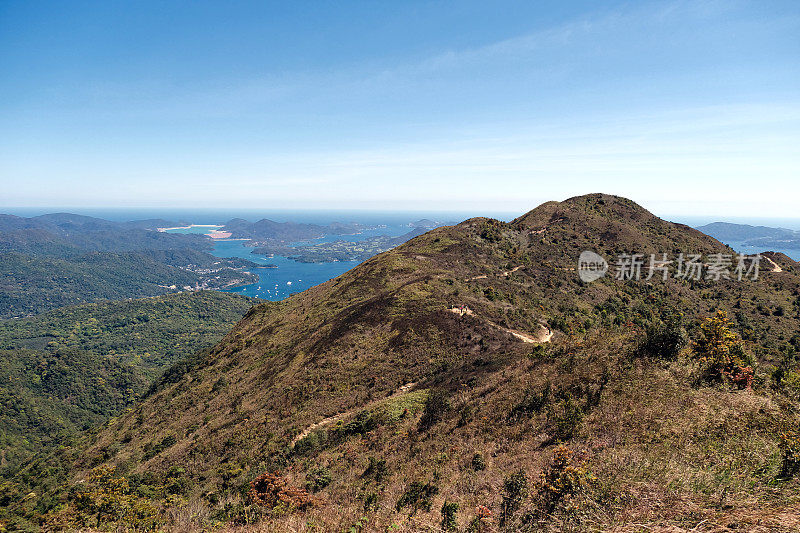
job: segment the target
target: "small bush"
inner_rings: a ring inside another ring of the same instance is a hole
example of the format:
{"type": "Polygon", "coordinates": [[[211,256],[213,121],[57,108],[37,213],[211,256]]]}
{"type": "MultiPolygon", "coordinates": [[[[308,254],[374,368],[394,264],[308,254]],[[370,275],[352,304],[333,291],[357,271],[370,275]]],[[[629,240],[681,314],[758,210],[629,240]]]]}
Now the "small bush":
{"type": "Polygon", "coordinates": [[[575,463],[572,451],[560,445],[553,455],[550,463],[542,474],[537,487],[544,509],[548,514],[560,507],[571,510],[578,506],[578,499],[586,493],[594,479],[593,475],[586,470],[583,462],[575,463]]]}
{"type": "Polygon", "coordinates": [[[317,492],[328,486],[332,480],[331,472],[326,467],[317,467],[309,471],[306,477],[306,489],[312,492],[317,492]]]}
{"type": "Polygon", "coordinates": [[[480,505],[476,507],[474,518],[471,521],[467,529],[467,533],[482,533],[491,530],[492,511],[487,507],[483,505],[480,505]]]}
{"type": "Polygon", "coordinates": [[[378,501],[378,497],[377,493],[373,492],[369,492],[365,495],[364,502],[364,513],[369,512],[375,510],[377,507],[378,501]]]}
{"type": "Polygon", "coordinates": [[[580,428],[583,418],[583,413],[576,401],[569,395],[555,406],[551,407],[548,412],[548,420],[552,427],[552,440],[555,442],[565,442],[573,438],[577,433],[580,428]]]}
{"type": "Polygon", "coordinates": [[[154,457],[166,449],[177,443],[176,437],[172,435],[168,435],[162,439],[159,443],[148,443],[144,448],[143,460],[146,461],[154,457]]]}
{"type": "Polygon", "coordinates": [[[688,343],[688,339],[680,315],[673,315],[664,322],[650,325],[646,328],[645,336],[638,348],[638,354],[651,357],[672,360],[676,358],[680,352],[688,343]]]}
{"type": "Polygon", "coordinates": [[[374,457],[369,457],[369,463],[362,476],[366,478],[373,477],[377,483],[381,483],[388,472],[386,460],[378,460],[374,457]]]}
{"type": "Polygon", "coordinates": [[[780,441],[779,446],[782,453],[782,461],[779,478],[784,479],[790,479],[800,471],[800,432],[793,431],[783,433],[780,437],[780,441]]]}
{"type": "Polygon", "coordinates": [[[473,456],[471,462],[471,467],[476,471],[480,471],[486,469],[486,464],[485,459],[482,453],[476,452],[473,456]]]}
{"type": "Polygon", "coordinates": [[[510,419],[517,419],[524,415],[529,416],[532,414],[538,413],[550,402],[551,388],[551,384],[548,382],[541,392],[537,392],[534,388],[527,388],[524,393],[523,397],[518,404],[514,406],[509,414],[510,419]]]}
{"type": "Polygon", "coordinates": [[[99,529],[107,529],[109,525],[116,525],[113,529],[147,531],[156,529],[161,519],[157,508],[150,499],[142,497],[132,491],[127,479],[123,477],[116,477],[114,467],[103,465],[92,470],[85,484],[80,486],[70,496],[69,506],[60,517],[58,512],[47,518],[59,521],[66,517],[67,523],[61,523],[59,529],[83,529],[87,526],[93,526],[99,529]]]}
{"type": "Polygon", "coordinates": [[[359,412],[352,420],[340,426],[338,426],[331,432],[335,433],[334,438],[339,439],[354,435],[363,435],[376,428],[378,423],[376,421],[369,411],[364,410],[359,412]]]}
{"type": "Polygon", "coordinates": [[[287,512],[295,510],[304,510],[316,504],[316,499],[305,490],[289,486],[287,479],[276,473],[266,472],[251,482],[247,500],[252,504],[262,506],[274,511],[278,508],[287,512]]]}
{"type": "Polygon", "coordinates": [[[428,430],[442,419],[449,408],[449,403],[446,391],[439,389],[435,389],[430,392],[424,406],[423,412],[419,422],[419,430],[424,431],[428,430]]]}
{"type": "Polygon", "coordinates": [[[399,511],[405,507],[412,506],[412,514],[421,509],[427,512],[431,510],[433,497],[438,493],[438,487],[430,482],[424,483],[419,481],[415,481],[410,484],[406,490],[401,496],[396,505],[396,510],[399,511]]]}
{"type": "Polygon", "coordinates": [[[528,479],[526,474],[522,469],[505,478],[503,485],[502,502],[502,513],[500,519],[501,526],[505,525],[507,522],[519,508],[528,493],[528,479]]]}
{"type": "Polygon", "coordinates": [[[725,312],[720,310],[715,316],[706,318],[700,326],[700,331],[692,344],[693,353],[702,366],[702,380],[710,382],[721,382],[728,383],[741,389],[751,387],[753,379],[753,370],[750,358],[745,352],[739,337],[729,327],[730,322],[725,312]]]}
{"type": "Polygon", "coordinates": [[[456,516],[460,505],[456,502],[449,502],[445,501],[442,506],[441,510],[442,518],[441,526],[444,531],[457,531],[457,525],[456,516]]]}

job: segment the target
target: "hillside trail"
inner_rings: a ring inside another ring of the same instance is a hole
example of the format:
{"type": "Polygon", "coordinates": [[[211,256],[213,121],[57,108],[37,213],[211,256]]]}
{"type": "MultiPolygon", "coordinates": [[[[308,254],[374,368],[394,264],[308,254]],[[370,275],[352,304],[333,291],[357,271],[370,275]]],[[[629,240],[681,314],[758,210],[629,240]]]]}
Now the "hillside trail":
{"type": "Polygon", "coordinates": [[[766,256],[762,256],[762,258],[767,260],[770,264],[771,268],[770,272],[783,272],[783,270],[775,261],[770,258],[766,256]]]}
{"type": "MultiPolygon", "coordinates": [[[[510,270],[502,272],[499,277],[507,277],[511,274],[519,270],[524,267],[524,265],[520,265],[515,267],[510,270]]],[[[482,279],[487,279],[489,275],[483,274],[485,275],[480,275],[468,278],[467,277],[464,281],[468,282],[477,280],[482,279]]]]}
{"type": "Polygon", "coordinates": [[[472,316],[483,320],[491,326],[505,332],[526,343],[547,343],[552,339],[553,333],[552,329],[544,324],[539,323],[542,331],[538,336],[534,336],[511,329],[503,327],[485,318],[479,317],[472,310],[465,306],[462,307],[457,306],[449,308],[449,311],[462,316],[472,316]]]}
{"type": "Polygon", "coordinates": [[[410,391],[413,387],[417,385],[417,382],[411,382],[403,385],[390,395],[384,398],[375,400],[364,405],[323,419],[307,427],[292,440],[291,446],[293,446],[298,442],[309,435],[315,430],[336,422],[358,411],[369,408],[377,403],[391,399],[410,391]]]}

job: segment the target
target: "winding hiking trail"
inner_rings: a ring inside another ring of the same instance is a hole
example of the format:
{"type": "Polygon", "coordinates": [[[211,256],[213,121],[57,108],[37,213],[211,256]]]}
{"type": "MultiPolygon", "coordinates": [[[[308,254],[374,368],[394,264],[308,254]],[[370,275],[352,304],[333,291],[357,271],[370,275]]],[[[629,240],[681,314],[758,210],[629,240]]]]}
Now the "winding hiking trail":
{"type": "Polygon", "coordinates": [[[309,435],[315,430],[322,427],[338,421],[346,417],[356,411],[366,409],[379,402],[383,402],[410,391],[413,387],[417,385],[417,382],[410,382],[400,387],[390,395],[384,398],[375,400],[364,405],[323,419],[318,422],[311,425],[306,428],[292,440],[291,445],[292,447],[298,442],[309,435]]]}
{"type": "Polygon", "coordinates": [[[547,343],[552,339],[553,333],[552,329],[550,327],[540,323],[542,330],[536,337],[511,329],[503,327],[487,319],[479,317],[472,310],[467,307],[462,308],[457,306],[448,309],[449,311],[462,316],[466,315],[475,317],[483,320],[491,326],[505,332],[526,343],[547,343]]]}
{"type": "MultiPolygon", "coordinates": [[[[526,343],[545,343],[550,341],[553,335],[553,332],[550,327],[540,322],[541,331],[536,337],[511,329],[502,327],[487,319],[480,318],[493,327],[503,331],[526,343]]],[[[472,310],[467,307],[460,307],[456,306],[449,308],[449,311],[461,315],[477,316],[472,310]]],[[[507,277],[512,274],[523,268],[525,265],[519,265],[509,270],[503,272],[497,277],[507,277]]],[[[478,275],[464,280],[468,282],[483,279],[487,279],[489,275],[478,275]]]]}
{"type": "Polygon", "coordinates": [[[520,265],[515,267],[510,270],[503,272],[501,276],[506,277],[515,272],[516,272],[522,268],[523,268],[524,265],[520,265]]]}

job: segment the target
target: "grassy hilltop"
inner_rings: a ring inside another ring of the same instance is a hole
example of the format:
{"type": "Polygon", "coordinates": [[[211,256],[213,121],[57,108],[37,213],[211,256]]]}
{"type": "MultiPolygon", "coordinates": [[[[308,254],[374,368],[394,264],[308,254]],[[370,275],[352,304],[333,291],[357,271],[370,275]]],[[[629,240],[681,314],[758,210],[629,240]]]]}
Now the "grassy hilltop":
{"type": "Polygon", "coordinates": [[[480,218],[436,229],[371,259],[342,276],[280,302],[256,305],[216,347],[189,360],[164,377],[135,408],[56,454],[41,457],[4,489],[19,496],[36,487],[37,497],[9,507],[28,524],[43,523],[52,529],[154,527],[185,531],[207,527],[243,527],[248,531],[396,531],[655,530],[672,527],[705,531],[796,530],[800,523],[795,472],[800,466],[800,439],[797,435],[800,380],[795,355],[800,346],[800,264],[774,253],[756,281],[660,279],[621,282],[610,276],[589,284],[580,281],[575,270],[579,252],[592,249],[610,260],[620,253],[733,253],[725,245],[689,227],[662,221],[628,199],[596,194],[545,204],[509,223],[480,218]],[[53,463],[69,465],[70,478],[47,476],[53,463]]]}

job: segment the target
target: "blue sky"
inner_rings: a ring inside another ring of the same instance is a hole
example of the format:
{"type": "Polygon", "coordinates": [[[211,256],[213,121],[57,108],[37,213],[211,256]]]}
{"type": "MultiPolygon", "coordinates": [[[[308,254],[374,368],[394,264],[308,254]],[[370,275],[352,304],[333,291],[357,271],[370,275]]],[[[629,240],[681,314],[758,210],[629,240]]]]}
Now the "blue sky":
{"type": "Polygon", "coordinates": [[[657,212],[683,215],[800,216],[800,5],[795,1],[470,2],[161,2],[43,2],[0,1],[0,206],[95,206],[436,209],[525,211],[546,200],[599,191],[625,195],[657,212]]]}

